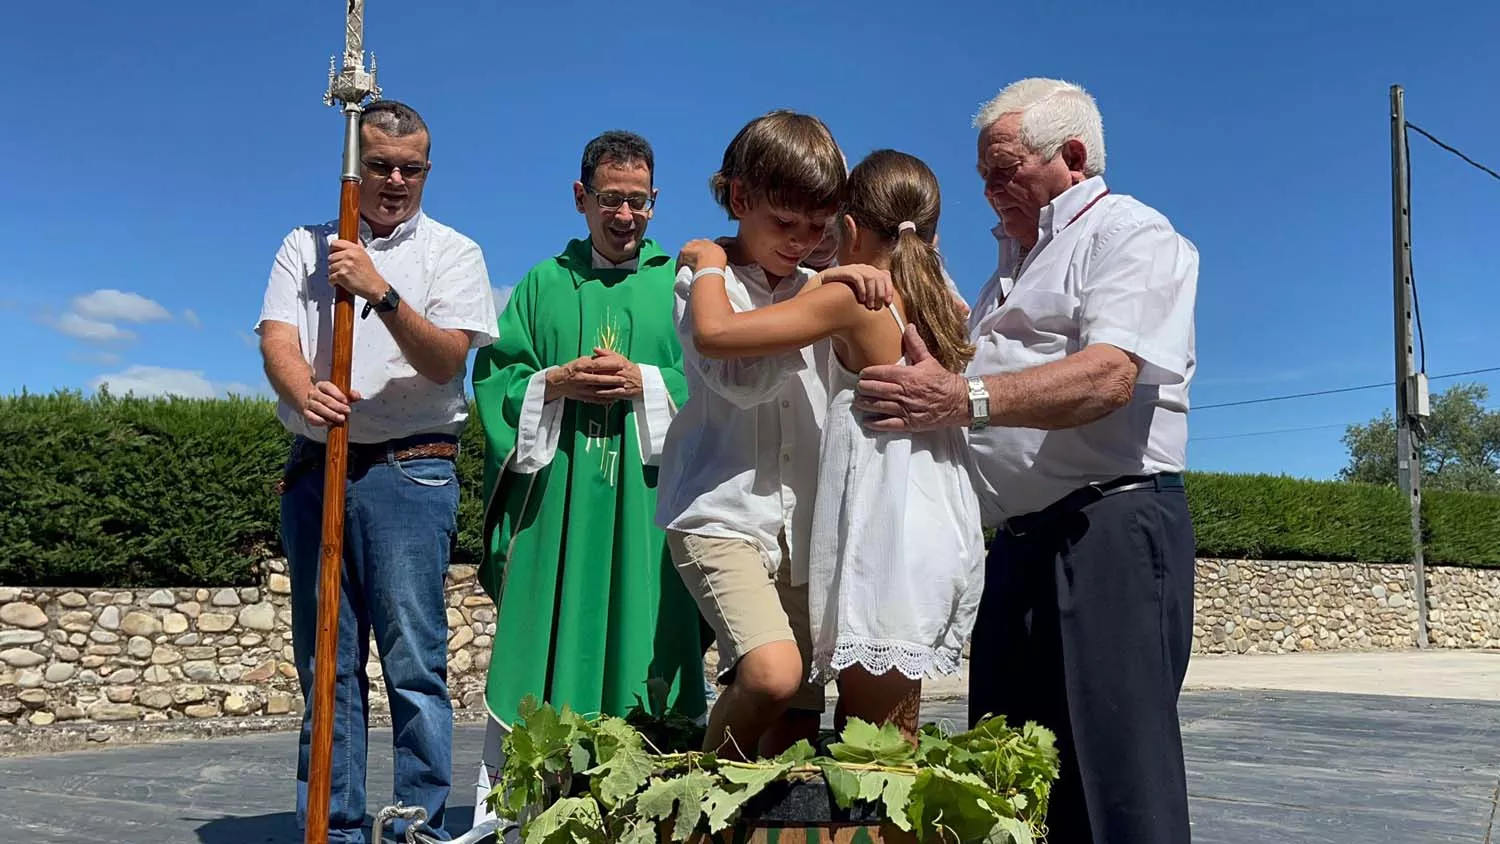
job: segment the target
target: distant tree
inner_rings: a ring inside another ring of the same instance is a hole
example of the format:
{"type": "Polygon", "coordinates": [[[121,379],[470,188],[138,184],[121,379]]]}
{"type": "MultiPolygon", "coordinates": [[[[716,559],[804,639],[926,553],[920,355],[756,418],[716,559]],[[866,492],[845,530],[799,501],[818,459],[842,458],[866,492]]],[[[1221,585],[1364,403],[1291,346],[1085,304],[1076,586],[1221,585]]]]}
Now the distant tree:
{"type": "MultiPolygon", "coordinates": [[[[1500,410],[1487,409],[1488,388],[1480,384],[1458,384],[1432,398],[1432,415],[1424,422],[1425,434],[1422,440],[1422,481],[1424,488],[1500,493],[1500,410]]],[[[1349,425],[1342,440],[1349,451],[1350,463],[1339,473],[1343,480],[1395,485],[1398,479],[1396,459],[1396,426],[1391,412],[1387,410],[1368,423],[1349,425]]]]}

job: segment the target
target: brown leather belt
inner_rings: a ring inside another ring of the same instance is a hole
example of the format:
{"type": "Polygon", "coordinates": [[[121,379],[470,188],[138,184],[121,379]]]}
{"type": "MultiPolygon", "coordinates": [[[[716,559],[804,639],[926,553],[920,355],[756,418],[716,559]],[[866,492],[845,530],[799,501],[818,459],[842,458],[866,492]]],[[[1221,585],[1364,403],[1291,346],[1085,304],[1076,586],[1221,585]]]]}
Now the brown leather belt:
{"type": "MultiPolygon", "coordinates": [[[[424,444],[398,450],[392,456],[395,461],[430,458],[455,460],[458,454],[457,444],[437,442],[436,443],[424,444]]],[[[357,460],[366,463],[380,462],[385,459],[386,446],[375,444],[371,445],[349,444],[349,461],[351,465],[357,460]]]]}
{"type": "MultiPolygon", "coordinates": [[[[326,446],[322,443],[306,442],[298,453],[296,461],[289,466],[283,477],[275,483],[276,495],[282,495],[294,480],[310,469],[324,467],[326,458],[325,453],[326,446]]],[[[397,462],[418,459],[439,459],[456,460],[460,449],[456,443],[440,441],[415,445],[395,451],[391,456],[397,462]]],[[[346,473],[351,474],[375,464],[385,461],[389,445],[382,443],[349,443],[346,473]]]]}

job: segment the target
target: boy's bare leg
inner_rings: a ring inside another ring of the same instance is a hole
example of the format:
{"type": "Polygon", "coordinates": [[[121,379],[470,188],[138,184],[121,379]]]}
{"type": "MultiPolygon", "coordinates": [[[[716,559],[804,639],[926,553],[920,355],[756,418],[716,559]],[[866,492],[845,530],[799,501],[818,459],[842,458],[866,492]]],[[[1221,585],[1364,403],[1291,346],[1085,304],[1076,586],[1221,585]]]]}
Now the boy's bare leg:
{"type": "Polygon", "coordinates": [[[741,658],[735,669],[734,678],[719,697],[710,713],[703,749],[730,760],[742,760],[755,756],[763,735],[782,715],[800,687],[803,671],[802,658],[794,641],[775,641],[755,648],[741,658]]]}
{"type": "Polygon", "coordinates": [[[889,722],[895,724],[910,743],[916,743],[921,697],[921,681],[908,679],[895,668],[877,677],[858,665],[842,670],[838,676],[839,692],[839,714],[842,719],[858,718],[877,725],[889,722]]]}
{"type": "Polygon", "coordinates": [[[787,709],[766,731],[760,742],[759,753],[764,758],[771,758],[779,755],[800,740],[806,739],[811,743],[816,741],[821,721],[821,713],[800,709],[787,709]]]}

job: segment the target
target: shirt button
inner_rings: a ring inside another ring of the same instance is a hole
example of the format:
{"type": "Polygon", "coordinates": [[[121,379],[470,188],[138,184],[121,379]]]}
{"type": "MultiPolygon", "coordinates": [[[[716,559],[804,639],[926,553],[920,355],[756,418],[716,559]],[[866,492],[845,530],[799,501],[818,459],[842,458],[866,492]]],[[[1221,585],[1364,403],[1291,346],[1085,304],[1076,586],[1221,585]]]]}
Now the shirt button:
{"type": "Polygon", "coordinates": [[[790,455],[785,453],[782,457],[782,461],[785,462],[789,462],[790,460],[790,455]]]}
{"type": "Polygon", "coordinates": [[[781,403],[782,408],[789,408],[790,404],[788,400],[783,400],[781,403]]]}

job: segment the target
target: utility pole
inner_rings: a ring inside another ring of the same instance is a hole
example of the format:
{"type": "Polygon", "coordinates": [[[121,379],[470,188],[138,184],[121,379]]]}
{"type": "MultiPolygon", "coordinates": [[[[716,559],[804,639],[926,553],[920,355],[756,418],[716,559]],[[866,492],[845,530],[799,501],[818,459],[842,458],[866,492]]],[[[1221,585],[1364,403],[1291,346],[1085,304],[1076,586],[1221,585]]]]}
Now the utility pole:
{"type": "Polygon", "coordinates": [[[1393,216],[1393,260],[1394,290],[1397,451],[1399,486],[1406,494],[1410,508],[1414,577],[1413,595],[1418,611],[1417,642],[1419,648],[1428,647],[1428,614],[1421,523],[1421,472],[1420,443],[1412,424],[1429,414],[1425,373],[1416,372],[1413,336],[1413,311],[1414,295],[1411,264],[1410,200],[1404,91],[1400,85],[1392,85],[1390,90],[1393,216]]]}

